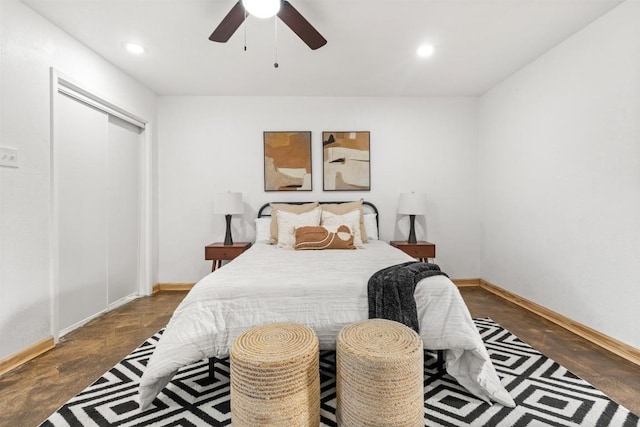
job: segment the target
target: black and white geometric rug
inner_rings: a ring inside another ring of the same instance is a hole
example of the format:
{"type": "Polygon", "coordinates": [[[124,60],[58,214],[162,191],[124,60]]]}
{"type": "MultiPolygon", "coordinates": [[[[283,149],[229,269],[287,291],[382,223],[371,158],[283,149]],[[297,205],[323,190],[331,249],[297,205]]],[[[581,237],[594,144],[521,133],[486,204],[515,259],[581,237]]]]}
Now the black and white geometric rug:
{"type": "MultiPolygon", "coordinates": [[[[503,383],[517,403],[516,408],[506,408],[497,404],[489,405],[470,395],[450,375],[437,373],[435,358],[425,359],[425,426],[539,426],[640,427],[639,417],[612,401],[605,395],[552,360],[544,356],[490,319],[474,319],[503,383]]],[[[228,359],[216,363],[215,381],[209,381],[207,360],[182,368],[149,409],[142,413],[138,410],[137,391],[140,376],[160,336],[160,331],[144,343],[121,362],[52,415],[41,426],[231,426],[228,359]]],[[[335,352],[322,352],[320,361],[321,379],[321,426],[335,426],[335,352]]]]}

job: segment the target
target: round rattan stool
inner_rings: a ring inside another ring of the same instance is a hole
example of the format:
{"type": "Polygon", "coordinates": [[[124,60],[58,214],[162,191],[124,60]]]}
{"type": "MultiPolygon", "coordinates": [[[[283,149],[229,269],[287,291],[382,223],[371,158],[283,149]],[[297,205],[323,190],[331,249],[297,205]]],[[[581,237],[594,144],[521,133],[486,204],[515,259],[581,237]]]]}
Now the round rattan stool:
{"type": "Polygon", "coordinates": [[[337,422],[342,427],[363,427],[376,426],[385,427],[424,426],[423,356],[423,343],[417,333],[403,324],[383,319],[371,319],[347,325],[339,333],[336,344],[337,422]]]}
{"type": "Polygon", "coordinates": [[[275,426],[279,427],[292,426],[319,426],[320,419],[319,350],[318,338],[311,329],[304,325],[291,323],[271,323],[248,329],[234,340],[230,354],[231,378],[231,403],[232,423],[234,427],[251,426],[275,426]]]}

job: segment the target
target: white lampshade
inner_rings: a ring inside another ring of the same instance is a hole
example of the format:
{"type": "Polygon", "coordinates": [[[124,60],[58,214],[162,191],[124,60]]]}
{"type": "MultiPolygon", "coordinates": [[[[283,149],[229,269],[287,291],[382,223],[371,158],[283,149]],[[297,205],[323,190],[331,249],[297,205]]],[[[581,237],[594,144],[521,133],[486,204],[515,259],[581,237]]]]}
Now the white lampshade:
{"type": "Polygon", "coordinates": [[[252,15],[258,18],[268,18],[272,17],[277,14],[280,9],[281,5],[281,0],[242,0],[242,3],[245,9],[252,15]]]}
{"type": "Polygon", "coordinates": [[[397,213],[403,215],[425,215],[427,211],[427,202],[425,194],[415,193],[401,193],[397,213]]]}
{"type": "Polygon", "coordinates": [[[234,193],[228,192],[226,193],[219,193],[215,196],[214,203],[214,214],[220,214],[227,215],[240,214],[244,213],[242,193],[234,193]]]}

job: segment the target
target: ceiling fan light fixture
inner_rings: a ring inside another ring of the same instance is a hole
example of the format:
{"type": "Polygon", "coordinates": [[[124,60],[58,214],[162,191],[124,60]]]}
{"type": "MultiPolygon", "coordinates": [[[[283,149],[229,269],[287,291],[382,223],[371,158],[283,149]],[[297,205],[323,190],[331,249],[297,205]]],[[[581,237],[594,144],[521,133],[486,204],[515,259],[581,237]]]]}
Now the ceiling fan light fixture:
{"type": "Polygon", "coordinates": [[[250,14],[258,18],[268,18],[272,17],[278,13],[280,9],[281,5],[281,0],[241,0],[244,7],[248,12],[250,14]]]}

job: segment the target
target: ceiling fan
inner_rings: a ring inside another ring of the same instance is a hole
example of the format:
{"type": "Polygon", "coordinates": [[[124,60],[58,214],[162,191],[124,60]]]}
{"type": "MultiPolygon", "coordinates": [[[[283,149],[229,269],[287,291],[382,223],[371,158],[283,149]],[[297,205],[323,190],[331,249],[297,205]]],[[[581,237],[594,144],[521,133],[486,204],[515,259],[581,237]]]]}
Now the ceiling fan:
{"type": "MultiPolygon", "coordinates": [[[[327,43],[326,39],[286,0],[279,0],[280,6],[277,16],[313,50],[317,49],[323,46],[327,43]]],[[[239,0],[233,7],[216,28],[210,36],[209,40],[223,43],[228,41],[234,33],[246,19],[248,12],[243,2],[247,0],[239,0]]]]}

